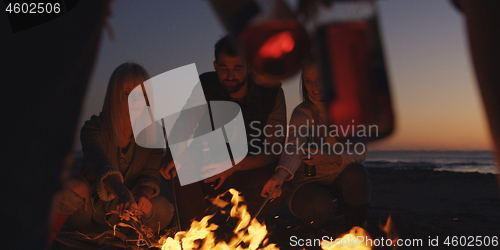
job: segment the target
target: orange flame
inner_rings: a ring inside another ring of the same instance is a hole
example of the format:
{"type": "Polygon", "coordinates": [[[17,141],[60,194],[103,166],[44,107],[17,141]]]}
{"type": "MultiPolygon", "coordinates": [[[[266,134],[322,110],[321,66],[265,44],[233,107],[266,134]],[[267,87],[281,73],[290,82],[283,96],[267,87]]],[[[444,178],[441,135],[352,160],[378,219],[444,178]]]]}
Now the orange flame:
{"type": "MultiPolygon", "coordinates": [[[[252,219],[246,208],[246,205],[239,205],[243,200],[238,191],[231,189],[229,191],[232,195],[231,201],[232,207],[230,212],[230,216],[238,219],[237,225],[233,232],[234,234],[229,243],[222,241],[215,244],[215,236],[214,231],[220,226],[208,222],[214,215],[205,216],[200,222],[193,221],[190,228],[187,232],[181,231],[176,234],[174,238],[168,237],[163,237],[159,242],[162,250],[170,250],[209,249],[224,250],[235,249],[239,250],[246,249],[261,249],[272,250],[279,249],[273,244],[267,245],[267,230],[265,225],[259,223],[256,219],[252,219]],[[242,245],[247,246],[245,249],[242,245]],[[262,244],[264,246],[259,248],[262,244]]],[[[211,201],[215,206],[224,207],[227,203],[218,197],[211,201]]]]}
{"type": "Polygon", "coordinates": [[[341,250],[339,249],[346,250],[368,250],[372,248],[367,242],[371,237],[367,231],[360,227],[353,227],[350,232],[338,238],[333,241],[322,241],[322,249],[325,250],[341,250]]]}
{"type": "MultiPolygon", "coordinates": [[[[189,230],[179,232],[173,237],[162,237],[159,242],[162,250],[180,250],[203,249],[228,250],[233,249],[238,250],[251,249],[253,250],[258,249],[275,250],[280,249],[274,244],[268,244],[267,230],[265,225],[259,223],[256,219],[252,219],[246,208],[246,205],[239,205],[244,200],[235,189],[228,190],[232,196],[230,203],[232,206],[230,212],[230,217],[237,218],[238,222],[233,232],[234,234],[228,243],[224,241],[215,242],[216,238],[214,233],[220,226],[208,222],[214,215],[205,216],[201,221],[193,221],[189,230]]],[[[373,240],[368,232],[360,227],[353,227],[348,233],[332,241],[322,241],[321,246],[323,250],[334,250],[338,249],[349,250],[367,250],[372,249],[373,240]]],[[[394,243],[400,238],[390,216],[389,216],[385,225],[378,225],[394,243]]],[[[212,200],[213,204],[222,208],[230,204],[226,201],[222,200],[220,196],[212,200]]],[[[397,248],[394,245],[393,249],[397,248]]]]}
{"type": "MultiPolygon", "coordinates": [[[[330,250],[341,249],[345,250],[349,249],[356,250],[365,250],[372,249],[374,242],[371,238],[367,231],[360,227],[353,227],[350,232],[338,238],[333,241],[322,241],[322,250],[330,250]]],[[[380,229],[386,233],[387,238],[393,240],[390,242],[396,242],[399,238],[395,225],[392,220],[390,215],[385,225],[379,224],[380,229]]],[[[396,249],[397,247],[394,243],[391,249],[396,249]]]]}

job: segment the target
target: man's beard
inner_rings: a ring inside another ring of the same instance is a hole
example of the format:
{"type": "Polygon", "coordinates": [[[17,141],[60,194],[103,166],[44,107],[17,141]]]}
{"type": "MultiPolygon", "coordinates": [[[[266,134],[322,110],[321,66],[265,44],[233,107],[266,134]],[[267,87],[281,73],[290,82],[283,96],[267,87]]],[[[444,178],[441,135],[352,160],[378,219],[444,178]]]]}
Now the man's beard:
{"type": "Polygon", "coordinates": [[[229,80],[224,80],[223,79],[222,84],[227,93],[232,94],[238,92],[244,85],[247,81],[247,76],[245,76],[245,78],[241,82],[237,80],[227,81],[229,80]],[[225,84],[227,82],[231,82],[231,86],[229,86],[225,84]],[[238,82],[238,84],[234,85],[233,86],[234,82],[238,82]]]}

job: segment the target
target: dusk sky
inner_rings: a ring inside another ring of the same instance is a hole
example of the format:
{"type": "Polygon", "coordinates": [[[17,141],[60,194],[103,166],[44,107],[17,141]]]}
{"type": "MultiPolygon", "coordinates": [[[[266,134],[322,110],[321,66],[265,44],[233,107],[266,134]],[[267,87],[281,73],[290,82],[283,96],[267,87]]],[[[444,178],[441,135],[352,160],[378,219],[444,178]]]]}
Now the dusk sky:
{"type": "MultiPolygon", "coordinates": [[[[380,0],[377,4],[379,15],[379,24],[381,29],[396,121],[395,131],[390,137],[369,145],[369,150],[490,150],[492,145],[486,120],[470,59],[463,18],[448,0],[380,0]]],[[[195,62],[199,73],[213,70],[213,45],[225,32],[207,1],[197,0],[129,1],[117,0],[109,23],[115,38],[112,42],[109,35],[105,30],[98,57],[87,93],[80,120],[79,127],[83,126],[83,122],[101,111],[108,81],[111,74],[118,65],[127,61],[134,61],[144,66],[152,76],[195,62]]],[[[298,77],[296,76],[282,82],[287,104],[288,120],[295,106],[300,103],[298,77]]],[[[75,143],[75,150],[81,150],[80,144],[78,139],[75,143]]]]}

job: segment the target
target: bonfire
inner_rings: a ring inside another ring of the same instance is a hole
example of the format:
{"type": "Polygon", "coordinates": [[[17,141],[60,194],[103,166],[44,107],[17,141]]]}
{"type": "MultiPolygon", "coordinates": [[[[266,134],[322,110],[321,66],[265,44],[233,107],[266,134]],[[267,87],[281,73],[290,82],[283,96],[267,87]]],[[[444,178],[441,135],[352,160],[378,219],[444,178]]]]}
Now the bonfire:
{"type": "Polygon", "coordinates": [[[226,221],[235,221],[235,227],[225,240],[220,240],[216,236],[220,226],[211,222],[214,215],[205,216],[201,221],[193,221],[189,230],[177,232],[174,237],[162,237],[159,242],[162,250],[171,250],[210,249],[253,249],[279,249],[273,244],[268,244],[268,233],[264,223],[260,223],[248,213],[246,206],[243,201],[243,199],[235,189],[230,189],[229,192],[232,196],[230,202],[221,199],[222,195],[212,200],[213,204],[221,208],[221,214],[226,214],[224,208],[230,207],[229,215],[226,221]]]}
{"type": "MultiPolygon", "coordinates": [[[[268,232],[264,223],[260,223],[248,213],[247,209],[242,196],[240,196],[238,191],[231,189],[227,192],[232,196],[229,202],[222,198],[225,194],[219,196],[212,200],[212,204],[220,208],[219,214],[214,214],[206,216],[200,221],[193,221],[190,228],[186,231],[178,231],[173,238],[165,236],[160,239],[158,247],[164,250],[186,250],[197,249],[206,250],[210,249],[221,250],[266,249],[270,250],[279,249],[276,245],[268,243],[268,232]],[[226,215],[227,219],[218,225],[212,221],[220,221],[221,215],[226,215]],[[220,231],[226,231],[229,227],[231,232],[223,234],[225,239],[220,239],[221,234],[220,231]],[[218,216],[220,220],[214,219],[214,216],[218,216]],[[226,211],[230,209],[229,214],[226,211]]],[[[372,249],[373,242],[369,233],[360,227],[353,227],[349,232],[335,239],[328,241],[322,241],[321,246],[323,250],[347,249],[360,250],[372,249]]],[[[386,225],[380,225],[380,227],[390,239],[397,239],[397,234],[394,230],[394,226],[389,216],[386,225]]]]}
{"type": "MultiPolygon", "coordinates": [[[[95,237],[91,237],[77,232],[78,238],[91,242],[129,248],[138,249],[155,247],[164,250],[190,250],[195,249],[200,250],[217,249],[224,250],[263,249],[272,250],[279,249],[275,244],[269,243],[268,232],[265,224],[252,217],[248,212],[242,196],[234,188],[210,201],[218,211],[213,214],[205,216],[201,221],[193,221],[188,231],[178,231],[173,237],[169,237],[173,232],[163,236],[158,240],[157,234],[141,223],[140,219],[132,213],[131,219],[128,223],[120,222],[112,227],[114,228],[95,237]],[[119,231],[117,227],[134,229],[138,234],[138,239],[132,240],[119,231]],[[122,241],[110,241],[114,238],[118,238],[122,241]]],[[[322,250],[348,249],[359,250],[372,249],[372,246],[377,246],[366,231],[360,227],[353,227],[349,232],[334,239],[333,237],[327,240],[323,237],[320,243],[322,250]]],[[[386,225],[378,225],[393,242],[399,238],[389,215],[386,225]]],[[[69,239],[60,238],[56,239],[66,245],[75,246],[80,244],[69,239]]]]}

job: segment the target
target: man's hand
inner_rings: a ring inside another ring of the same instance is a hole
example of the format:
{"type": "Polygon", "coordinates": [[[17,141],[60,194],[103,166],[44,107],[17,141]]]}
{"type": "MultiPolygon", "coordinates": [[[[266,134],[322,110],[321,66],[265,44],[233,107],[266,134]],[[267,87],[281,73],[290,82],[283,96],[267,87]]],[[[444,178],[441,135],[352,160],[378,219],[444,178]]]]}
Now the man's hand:
{"type": "Polygon", "coordinates": [[[161,167],[160,172],[165,179],[169,180],[172,178],[176,176],[176,169],[174,168],[176,164],[175,165],[174,161],[172,161],[161,167]]]}
{"type": "MultiPolygon", "coordinates": [[[[229,177],[236,171],[237,171],[237,167],[232,167],[227,170],[212,177],[204,180],[205,183],[215,182],[218,179],[220,179],[218,184],[215,188],[214,186],[214,190],[216,190],[223,184],[225,180],[229,177]]],[[[216,164],[211,164],[214,165],[216,164]]],[[[207,166],[208,167],[211,165],[207,166]]]]}
{"type": "MultiPolygon", "coordinates": [[[[202,174],[201,175],[202,178],[206,178],[214,175],[215,174],[219,174],[229,169],[225,169],[229,166],[232,166],[232,164],[231,160],[226,160],[228,161],[223,161],[221,162],[208,164],[203,166],[201,169],[202,174]]],[[[238,167],[238,166],[239,165],[235,166],[238,167]]]]}

